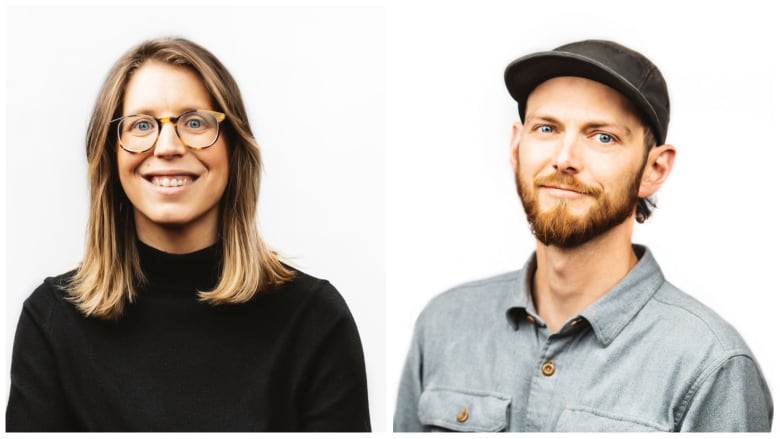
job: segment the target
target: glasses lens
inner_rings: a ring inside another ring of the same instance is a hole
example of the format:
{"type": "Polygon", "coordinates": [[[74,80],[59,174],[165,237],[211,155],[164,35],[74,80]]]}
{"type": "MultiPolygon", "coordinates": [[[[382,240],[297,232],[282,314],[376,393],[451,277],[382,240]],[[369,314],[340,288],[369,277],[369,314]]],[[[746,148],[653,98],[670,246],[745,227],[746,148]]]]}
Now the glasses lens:
{"type": "Polygon", "coordinates": [[[150,148],[154,143],[158,134],[157,121],[153,118],[148,116],[140,115],[138,116],[131,116],[120,120],[118,126],[118,132],[119,140],[124,148],[131,151],[144,151],[150,148]]]}
{"type": "Polygon", "coordinates": [[[178,133],[183,143],[193,148],[204,148],[212,145],[217,139],[219,132],[219,122],[213,114],[206,112],[200,112],[199,111],[182,114],[177,122],[177,127],[178,133]]]}

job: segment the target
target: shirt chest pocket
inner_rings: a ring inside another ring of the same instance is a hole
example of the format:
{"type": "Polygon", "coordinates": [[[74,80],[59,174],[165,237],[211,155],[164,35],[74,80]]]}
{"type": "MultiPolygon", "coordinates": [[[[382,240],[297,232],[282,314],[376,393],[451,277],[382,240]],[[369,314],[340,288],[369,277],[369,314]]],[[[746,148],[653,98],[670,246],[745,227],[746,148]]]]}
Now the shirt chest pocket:
{"type": "Polygon", "coordinates": [[[490,392],[485,392],[434,388],[424,390],[420,398],[418,408],[418,415],[421,422],[426,426],[426,430],[433,431],[484,432],[496,432],[506,430],[507,426],[508,407],[511,401],[510,397],[490,392]]]}

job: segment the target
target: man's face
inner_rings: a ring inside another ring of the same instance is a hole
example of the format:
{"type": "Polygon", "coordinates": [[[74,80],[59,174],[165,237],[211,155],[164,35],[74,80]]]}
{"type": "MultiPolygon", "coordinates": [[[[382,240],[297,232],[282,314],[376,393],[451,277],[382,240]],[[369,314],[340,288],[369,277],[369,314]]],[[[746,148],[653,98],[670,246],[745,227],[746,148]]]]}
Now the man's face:
{"type": "Polygon", "coordinates": [[[548,80],[537,87],[528,97],[525,124],[515,124],[512,142],[517,188],[531,227],[537,239],[544,244],[565,248],[575,247],[603,234],[618,225],[633,218],[646,157],[644,142],[644,127],[632,110],[631,105],[619,92],[598,82],[576,77],[559,77],[548,80]]]}

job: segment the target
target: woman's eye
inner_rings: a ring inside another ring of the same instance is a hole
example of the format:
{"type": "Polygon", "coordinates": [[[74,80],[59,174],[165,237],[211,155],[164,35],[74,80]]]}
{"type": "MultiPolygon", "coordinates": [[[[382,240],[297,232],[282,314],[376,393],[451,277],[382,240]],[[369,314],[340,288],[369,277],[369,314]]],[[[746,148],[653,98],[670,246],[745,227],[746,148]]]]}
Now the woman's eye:
{"type": "Polygon", "coordinates": [[[149,121],[145,120],[141,120],[141,121],[136,122],[133,127],[133,130],[140,131],[147,131],[153,129],[152,125],[149,121]]]}
{"type": "Polygon", "coordinates": [[[603,144],[607,144],[613,142],[614,140],[613,136],[610,135],[605,133],[598,133],[596,136],[598,142],[603,144]]]}
{"type": "Polygon", "coordinates": [[[186,124],[188,128],[194,129],[201,128],[202,124],[203,123],[199,120],[195,119],[189,119],[186,124]]]}

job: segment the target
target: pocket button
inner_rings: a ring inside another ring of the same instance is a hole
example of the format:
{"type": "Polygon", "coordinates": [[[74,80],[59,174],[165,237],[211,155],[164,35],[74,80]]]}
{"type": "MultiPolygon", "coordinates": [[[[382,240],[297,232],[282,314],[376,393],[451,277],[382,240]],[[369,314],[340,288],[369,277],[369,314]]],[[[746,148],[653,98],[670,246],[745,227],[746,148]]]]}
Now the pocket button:
{"type": "Polygon", "coordinates": [[[468,420],[469,416],[468,410],[469,409],[465,408],[463,410],[459,412],[456,418],[457,422],[462,423],[466,422],[468,420]]]}

